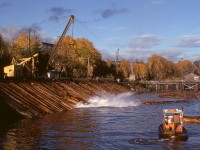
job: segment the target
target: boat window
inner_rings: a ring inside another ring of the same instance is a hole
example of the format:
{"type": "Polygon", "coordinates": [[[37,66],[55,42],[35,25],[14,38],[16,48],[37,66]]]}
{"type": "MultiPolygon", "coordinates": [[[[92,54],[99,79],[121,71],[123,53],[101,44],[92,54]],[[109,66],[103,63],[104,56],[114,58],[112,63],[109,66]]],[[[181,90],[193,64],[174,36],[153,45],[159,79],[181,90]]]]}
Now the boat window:
{"type": "Polygon", "coordinates": [[[178,114],[174,114],[174,123],[179,123],[180,121],[179,115],[178,114]]]}

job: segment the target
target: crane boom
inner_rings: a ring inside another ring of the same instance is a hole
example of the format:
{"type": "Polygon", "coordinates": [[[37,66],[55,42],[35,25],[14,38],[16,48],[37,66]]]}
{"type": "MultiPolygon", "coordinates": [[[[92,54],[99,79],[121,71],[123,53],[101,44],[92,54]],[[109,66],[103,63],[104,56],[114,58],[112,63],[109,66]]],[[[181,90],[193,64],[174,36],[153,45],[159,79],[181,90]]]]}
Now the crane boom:
{"type": "Polygon", "coordinates": [[[70,25],[74,23],[74,15],[71,15],[69,20],[63,32],[58,41],[56,45],[52,51],[52,52],[48,61],[47,68],[47,70],[50,65],[52,68],[53,63],[54,65],[55,59],[55,55],[58,49],[58,48],[62,42],[63,39],[67,31],[70,26],[70,25]]]}

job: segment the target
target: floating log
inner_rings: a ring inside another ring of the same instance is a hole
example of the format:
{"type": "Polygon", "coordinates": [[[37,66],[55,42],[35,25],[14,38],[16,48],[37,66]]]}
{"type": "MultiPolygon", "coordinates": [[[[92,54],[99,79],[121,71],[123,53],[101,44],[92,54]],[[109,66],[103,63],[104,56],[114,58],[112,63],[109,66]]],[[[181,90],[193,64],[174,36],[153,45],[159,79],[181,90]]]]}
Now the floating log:
{"type": "Polygon", "coordinates": [[[162,98],[192,98],[196,99],[200,97],[200,93],[199,92],[189,91],[177,91],[175,92],[167,92],[159,94],[159,97],[162,98]]]}
{"type": "Polygon", "coordinates": [[[172,100],[170,101],[142,101],[143,104],[149,105],[162,104],[175,103],[187,103],[191,101],[187,100],[172,100]]]}
{"type": "Polygon", "coordinates": [[[147,89],[155,91],[199,91],[200,89],[200,82],[198,81],[180,81],[172,80],[170,81],[143,81],[142,84],[145,84],[147,89]]]}
{"type": "Polygon", "coordinates": [[[184,116],[183,119],[184,122],[189,123],[200,123],[200,116],[184,116]]]}

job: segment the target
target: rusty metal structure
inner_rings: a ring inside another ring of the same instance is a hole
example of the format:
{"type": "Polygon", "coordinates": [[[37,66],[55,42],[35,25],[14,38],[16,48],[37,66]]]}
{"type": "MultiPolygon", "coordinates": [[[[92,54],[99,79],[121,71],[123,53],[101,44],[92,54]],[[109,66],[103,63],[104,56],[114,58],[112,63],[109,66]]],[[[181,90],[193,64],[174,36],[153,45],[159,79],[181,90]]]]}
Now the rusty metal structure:
{"type": "Polygon", "coordinates": [[[47,68],[46,68],[49,72],[48,71],[48,75],[49,73],[48,78],[54,77],[56,75],[52,75],[50,74],[54,74],[56,73],[51,71],[52,69],[56,71],[59,70],[58,67],[59,69],[61,64],[57,65],[55,64],[57,51],[58,51],[59,47],[61,44],[65,35],[67,32],[70,26],[70,25],[74,23],[74,15],[71,15],[69,20],[64,30],[57,43],[53,49],[50,55],[50,57],[48,61],[47,68]]]}

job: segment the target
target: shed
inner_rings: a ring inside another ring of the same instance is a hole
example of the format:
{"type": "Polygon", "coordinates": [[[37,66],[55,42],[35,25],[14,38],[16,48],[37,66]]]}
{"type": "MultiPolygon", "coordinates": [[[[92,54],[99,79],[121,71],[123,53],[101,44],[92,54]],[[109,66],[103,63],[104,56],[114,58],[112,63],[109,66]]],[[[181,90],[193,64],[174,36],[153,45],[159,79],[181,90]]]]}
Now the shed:
{"type": "Polygon", "coordinates": [[[199,76],[193,73],[191,73],[189,74],[184,77],[185,79],[185,81],[199,81],[199,76]]]}
{"type": "Polygon", "coordinates": [[[58,72],[55,70],[51,70],[47,72],[47,77],[50,79],[58,79],[59,77],[59,72],[58,72]]]}
{"type": "Polygon", "coordinates": [[[135,75],[134,74],[130,74],[129,79],[130,83],[132,81],[135,81],[135,75]]]}
{"type": "Polygon", "coordinates": [[[13,78],[11,77],[20,78],[23,76],[23,67],[20,65],[12,65],[4,67],[4,77],[10,77],[13,78]]]}

